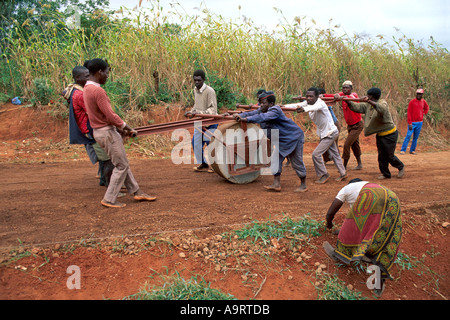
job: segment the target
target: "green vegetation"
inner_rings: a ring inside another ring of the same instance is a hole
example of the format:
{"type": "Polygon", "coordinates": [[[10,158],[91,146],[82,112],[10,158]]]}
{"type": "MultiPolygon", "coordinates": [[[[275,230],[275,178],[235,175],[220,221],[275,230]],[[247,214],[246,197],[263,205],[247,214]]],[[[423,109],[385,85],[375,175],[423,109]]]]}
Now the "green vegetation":
{"type": "MultiPolygon", "coordinates": [[[[338,36],[339,26],[319,29],[311,18],[298,17],[293,21],[284,20],[279,29],[269,32],[243,17],[229,21],[203,7],[196,16],[186,16],[181,4],[174,4],[168,12],[155,1],[150,9],[121,10],[116,13],[99,9],[108,7],[109,1],[95,0],[84,2],[77,0],[23,0],[7,2],[0,12],[4,17],[1,24],[0,100],[18,95],[27,100],[42,103],[39,90],[34,84],[35,79],[44,79],[56,102],[63,103],[59,93],[71,80],[71,69],[94,57],[106,58],[112,67],[110,82],[106,88],[116,106],[124,111],[142,111],[162,101],[168,103],[178,102],[188,105],[192,102],[192,72],[197,68],[205,68],[209,82],[217,89],[219,107],[232,108],[236,102],[254,101],[255,88],[263,88],[276,91],[278,102],[288,103],[292,97],[312,86],[324,87],[329,92],[338,92],[344,79],[352,79],[356,93],[363,96],[372,85],[380,87],[395,109],[400,119],[406,116],[407,103],[413,97],[416,87],[424,87],[431,111],[428,117],[430,123],[450,125],[449,108],[445,108],[450,97],[450,57],[448,50],[431,38],[428,44],[401,35],[387,41],[382,34],[372,39],[360,36],[338,36]],[[79,27],[68,22],[74,11],[63,10],[67,4],[78,5],[80,13],[79,27]]],[[[277,9],[273,19],[283,15],[277,9]]]]}
{"type": "Polygon", "coordinates": [[[241,229],[234,232],[241,239],[245,239],[249,238],[256,242],[260,239],[264,245],[270,244],[271,239],[275,238],[276,239],[287,238],[294,242],[301,240],[306,240],[312,236],[316,237],[321,235],[320,231],[324,229],[324,223],[310,218],[308,214],[298,220],[300,221],[295,221],[288,217],[285,217],[281,220],[260,222],[255,221],[241,229]]]}
{"type": "MultiPolygon", "coordinates": [[[[426,255],[424,254],[421,259],[414,256],[410,256],[402,252],[399,252],[395,261],[399,268],[400,272],[407,270],[415,271],[418,277],[422,277],[429,276],[431,280],[428,285],[437,289],[439,289],[440,285],[440,280],[443,280],[443,276],[437,273],[425,264],[426,255]]],[[[427,252],[431,259],[435,259],[434,258],[441,253],[434,253],[434,249],[431,253],[428,250],[427,252]]]]}
{"type": "Polygon", "coordinates": [[[197,277],[192,277],[188,280],[183,279],[177,271],[176,274],[172,276],[161,276],[163,284],[162,286],[147,286],[141,291],[133,295],[126,297],[127,300],[236,300],[232,295],[223,293],[219,290],[211,288],[209,283],[207,283],[204,279],[198,280],[197,277]]]}
{"type": "Polygon", "coordinates": [[[321,284],[316,287],[318,294],[318,300],[366,300],[366,298],[359,292],[348,288],[343,281],[338,278],[337,275],[328,275],[328,274],[321,277],[321,284]]]}

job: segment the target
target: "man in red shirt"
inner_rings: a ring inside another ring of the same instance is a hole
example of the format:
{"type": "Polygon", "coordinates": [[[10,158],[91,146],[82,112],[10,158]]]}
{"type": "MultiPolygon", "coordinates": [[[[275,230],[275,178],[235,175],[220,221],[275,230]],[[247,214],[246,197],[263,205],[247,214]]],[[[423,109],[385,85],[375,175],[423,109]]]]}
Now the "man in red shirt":
{"type": "Polygon", "coordinates": [[[423,122],[423,117],[427,114],[429,110],[429,106],[423,97],[424,93],[424,89],[417,89],[416,93],[416,97],[409,102],[407,111],[408,131],[401,148],[401,154],[404,154],[408,146],[411,136],[414,136],[410,147],[410,154],[414,154],[417,146],[417,142],[420,134],[423,122]]]}
{"type": "Polygon", "coordinates": [[[92,128],[90,127],[88,117],[83,99],[83,88],[89,78],[89,70],[82,66],[76,66],[72,71],[74,83],[69,85],[63,92],[62,94],[69,104],[69,140],[70,144],[84,144],[88,155],[92,164],[99,163],[98,175],[99,175],[101,186],[108,186],[113,167],[109,158],[105,151],[96,143],[92,135],[92,128]]]}
{"type": "Polygon", "coordinates": [[[116,201],[124,184],[129,194],[133,194],[135,200],[142,201],[154,201],[156,198],[146,194],[141,190],[132,173],[123,143],[122,135],[126,136],[137,133],[116,114],[112,109],[110,100],[105,91],[101,85],[106,83],[109,75],[109,66],[106,60],[98,59],[94,59],[86,62],[85,65],[89,70],[90,75],[84,89],[84,93],[83,97],[90,123],[93,129],[94,138],[97,142],[106,152],[109,156],[114,166],[109,185],[105,194],[101,202],[103,206],[115,208],[123,208],[127,204],[116,201]]]}
{"type": "MultiPolygon", "coordinates": [[[[363,122],[361,114],[351,111],[346,101],[342,101],[342,108],[344,116],[347,126],[348,135],[344,143],[343,152],[342,156],[344,167],[347,168],[347,165],[350,158],[350,149],[352,150],[355,157],[357,161],[357,166],[352,169],[355,170],[361,170],[362,168],[361,154],[362,154],[359,141],[359,137],[364,127],[364,122],[363,122]]],[[[347,80],[342,85],[342,92],[337,93],[334,95],[336,98],[343,96],[349,98],[358,98],[358,94],[352,91],[352,82],[347,80]]],[[[333,95],[324,95],[327,96],[333,96],[333,95]]]]}

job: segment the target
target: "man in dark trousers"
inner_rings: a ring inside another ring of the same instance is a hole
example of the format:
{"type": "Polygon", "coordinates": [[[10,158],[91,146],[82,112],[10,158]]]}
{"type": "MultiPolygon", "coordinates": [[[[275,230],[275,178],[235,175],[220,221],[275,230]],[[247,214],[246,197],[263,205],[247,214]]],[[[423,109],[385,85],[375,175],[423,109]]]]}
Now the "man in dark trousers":
{"type": "Polygon", "coordinates": [[[391,178],[391,174],[389,168],[389,164],[399,170],[398,174],[398,178],[402,178],[405,172],[404,165],[395,155],[395,151],[398,138],[398,131],[392,119],[387,101],[381,98],[381,90],[378,88],[372,88],[367,91],[367,96],[363,97],[363,102],[357,103],[350,101],[348,103],[349,108],[355,112],[364,114],[364,131],[365,137],[376,133],[376,143],[378,151],[378,158],[379,168],[382,175],[377,178],[382,179],[391,178]]]}

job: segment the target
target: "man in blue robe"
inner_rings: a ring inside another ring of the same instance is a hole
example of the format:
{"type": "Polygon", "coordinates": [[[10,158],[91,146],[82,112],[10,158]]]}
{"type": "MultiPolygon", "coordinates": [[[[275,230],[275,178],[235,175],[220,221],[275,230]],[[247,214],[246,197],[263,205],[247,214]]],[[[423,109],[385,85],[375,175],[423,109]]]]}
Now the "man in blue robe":
{"type": "Polygon", "coordinates": [[[301,184],[294,192],[303,192],[307,191],[306,180],[306,169],[303,160],[304,131],[291,119],[286,116],[279,105],[275,105],[276,99],[275,94],[271,91],[265,91],[258,96],[262,106],[256,110],[242,113],[235,115],[236,120],[260,124],[261,128],[267,130],[267,136],[270,140],[274,130],[278,130],[279,143],[278,150],[274,151],[279,153],[278,159],[279,161],[278,166],[275,167],[277,171],[273,172],[274,178],[273,184],[265,187],[267,190],[276,191],[281,191],[281,185],[280,181],[282,169],[282,164],[285,158],[289,159],[297,175],[300,178],[301,184]]]}

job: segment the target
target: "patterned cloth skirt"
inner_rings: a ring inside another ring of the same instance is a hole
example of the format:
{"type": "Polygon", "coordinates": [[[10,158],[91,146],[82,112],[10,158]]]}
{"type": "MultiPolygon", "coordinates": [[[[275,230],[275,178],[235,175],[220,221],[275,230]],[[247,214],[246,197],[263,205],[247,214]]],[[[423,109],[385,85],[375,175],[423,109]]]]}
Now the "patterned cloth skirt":
{"type": "Polygon", "coordinates": [[[340,230],[338,238],[335,252],[338,259],[347,264],[353,261],[361,260],[364,256],[380,268],[382,278],[391,278],[389,271],[395,261],[398,251],[402,235],[402,224],[400,206],[399,200],[395,193],[385,187],[372,183],[368,183],[361,190],[354,204],[348,213],[340,230]]]}

